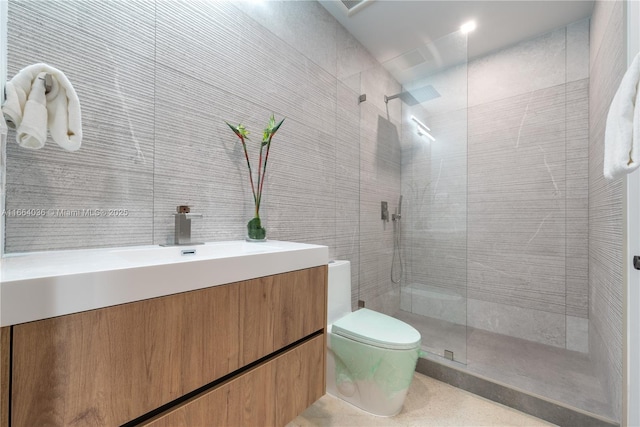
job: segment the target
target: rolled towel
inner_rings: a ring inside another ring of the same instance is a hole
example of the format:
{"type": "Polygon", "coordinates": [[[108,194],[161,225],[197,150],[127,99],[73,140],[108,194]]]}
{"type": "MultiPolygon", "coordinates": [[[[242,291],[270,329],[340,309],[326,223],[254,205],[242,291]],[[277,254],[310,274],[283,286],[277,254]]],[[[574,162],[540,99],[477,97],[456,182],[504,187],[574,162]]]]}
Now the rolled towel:
{"type": "Polygon", "coordinates": [[[50,74],[52,78],[52,88],[45,96],[46,102],[46,123],[53,140],[60,146],[69,151],[75,151],[80,148],[82,140],[81,114],[79,100],[73,87],[65,75],[59,70],[46,64],[38,63],[29,66],[20,71],[11,81],[7,82],[6,89],[7,98],[2,110],[8,122],[17,128],[16,141],[23,147],[36,149],[44,146],[44,140],[40,143],[44,131],[46,141],[46,127],[42,132],[42,115],[40,89],[44,87],[44,81],[40,79],[43,73],[50,74]]]}
{"type": "Polygon", "coordinates": [[[25,104],[22,120],[16,131],[16,140],[21,147],[32,149],[39,149],[45,146],[47,135],[47,104],[45,92],[45,77],[46,73],[42,72],[38,76],[34,81],[25,104]]]}
{"type": "Polygon", "coordinates": [[[623,77],[619,87],[611,103],[606,122],[605,135],[604,166],[603,175],[608,179],[616,179],[637,169],[640,165],[640,103],[637,98],[638,92],[638,84],[640,80],[640,54],[638,54],[623,77]]]}

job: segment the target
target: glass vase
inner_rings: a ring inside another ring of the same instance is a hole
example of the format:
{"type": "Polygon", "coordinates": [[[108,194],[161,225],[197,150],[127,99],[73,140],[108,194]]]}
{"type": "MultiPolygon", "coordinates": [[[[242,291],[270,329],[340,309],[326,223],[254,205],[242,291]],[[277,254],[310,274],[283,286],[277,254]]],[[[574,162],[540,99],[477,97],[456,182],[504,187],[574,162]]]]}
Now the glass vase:
{"type": "Polygon", "coordinates": [[[256,216],[248,222],[247,227],[247,235],[246,240],[250,242],[262,242],[266,241],[266,229],[262,226],[261,221],[259,216],[256,216]]]}

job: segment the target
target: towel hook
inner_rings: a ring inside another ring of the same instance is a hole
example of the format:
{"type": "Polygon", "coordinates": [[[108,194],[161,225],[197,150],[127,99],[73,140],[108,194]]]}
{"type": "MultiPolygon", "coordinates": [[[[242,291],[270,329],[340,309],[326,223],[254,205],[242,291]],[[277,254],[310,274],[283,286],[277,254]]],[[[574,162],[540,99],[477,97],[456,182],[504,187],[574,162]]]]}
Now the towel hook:
{"type": "Polygon", "coordinates": [[[47,94],[51,91],[53,83],[52,76],[48,73],[46,73],[44,77],[45,94],[47,94]]]}
{"type": "MultiPolygon", "coordinates": [[[[52,76],[48,73],[46,73],[44,78],[45,94],[47,94],[51,91],[53,83],[53,81],[52,76]]],[[[2,101],[4,102],[6,99],[6,85],[4,88],[3,98],[2,101]]]]}

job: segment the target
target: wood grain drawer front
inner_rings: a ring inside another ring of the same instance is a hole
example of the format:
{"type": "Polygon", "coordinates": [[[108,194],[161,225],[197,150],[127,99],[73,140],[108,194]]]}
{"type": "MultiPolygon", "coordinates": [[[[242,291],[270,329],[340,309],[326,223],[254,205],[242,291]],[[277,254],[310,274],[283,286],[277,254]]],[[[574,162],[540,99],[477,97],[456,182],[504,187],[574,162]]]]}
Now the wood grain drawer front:
{"type": "Polygon", "coordinates": [[[293,419],[324,394],[324,347],[325,335],[319,335],[219,386],[212,390],[199,395],[179,406],[143,424],[147,427],[181,427],[218,426],[237,427],[256,426],[283,426],[293,419]]]}
{"type": "Polygon", "coordinates": [[[117,426],[137,418],[305,337],[325,328],[327,266],[309,269],[126,304],[13,326],[11,388],[11,427],[56,426],[117,426]]]}
{"type": "Polygon", "coordinates": [[[240,331],[241,335],[240,356],[240,365],[246,365],[293,343],[326,327],[327,266],[322,266],[243,282],[240,291],[240,331]]]}
{"type": "Polygon", "coordinates": [[[238,286],[226,285],[23,324],[14,326],[12,372],[12,427],[55,426],[116,426],[127,422],[239,368],[238,359],[238,286]]]}

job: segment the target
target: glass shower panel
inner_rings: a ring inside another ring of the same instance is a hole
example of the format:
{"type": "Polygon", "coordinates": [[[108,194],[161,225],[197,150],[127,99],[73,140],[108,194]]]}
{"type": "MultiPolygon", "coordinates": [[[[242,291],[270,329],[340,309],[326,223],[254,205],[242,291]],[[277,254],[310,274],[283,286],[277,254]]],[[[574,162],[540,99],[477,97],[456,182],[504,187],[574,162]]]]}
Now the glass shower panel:
{"type": "Polygon", "coordinates": [[[402,100],[401,173],[401,188],[403,196],[403,214],[401,220],[401,243],[404,271],[400,294],[400,310],[396,316],[416,327],[421,332],[423,349],[431,354],[466,364],[467,256],[467,46],[466,35],[456,32],[391,60],[384,66],[402,83],[402,90],[398,97],[402,100]]]}

